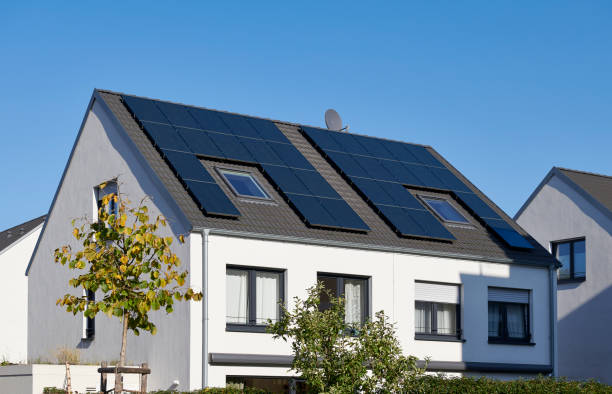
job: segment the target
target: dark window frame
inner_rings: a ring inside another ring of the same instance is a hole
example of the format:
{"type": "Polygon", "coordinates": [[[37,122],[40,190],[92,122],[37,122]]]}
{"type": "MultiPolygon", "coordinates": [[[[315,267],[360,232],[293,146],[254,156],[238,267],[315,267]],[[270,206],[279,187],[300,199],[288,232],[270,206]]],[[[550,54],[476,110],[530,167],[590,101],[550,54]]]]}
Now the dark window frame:
{"type": "Polygon", "coordinates": [[[222,167],[215,167],[215,169],[224,182],[236,196],[240,198],[257,200],[262,201],[274,201],[270,194],[263,186],[258,180],[253,172],[222,167]],[[226,177],[223,172],[243,174],[247,175],[256,186],[267,197],[262,197],[249,195],[245,195],[238,192],[230,181],[226,177]]]}
{"type": "Polygon", "coordinates": [[[500,306],[501,317],[500,322],[500,336],[488,336],[488,343],[493,344],[506,344],[529,345],[533,346],[535,344],[531,342],[532,338],[531,327],[531,318],[530,303],[519,303],[496,301],[488,301],[488,305],[495,304],[500,306]],[[522,338],[510,337],[508,332],[507,315],[507,305],[523,305],[525,308],[525,316],[524,326],[525,336],[522,338]]]}
{"type": "MultiPolygon", "coordinates": [[[[95,317],[93,318],[86,317],[85,332],[85,336],[83,339],[89,340],[93,340],[95,337],[95,317]]],[[[91,290],[86,290],[86,295],[87,301],[91,301],[95,302],[95,292],[91,290]]]]}
{"type": "Polygon", "coordinates": [[[336,287],[338,291],[337,297],[343,297],[345,292],[344,287],[344,279],[352,279],[363,280],[365,284],[365,288],[364,290],[366,297],[364,304],[364,309],[361,314],[362,324],[370,319],[370,300],[371,296],[370,291],[370,278],[372,277],[365,276],[346,274],[342,274],[323,272],[317,272],[317,282],[319,282],[321,277],[335,279],[336,281],[336,287]]]}
{"type": "Polygon", "coordinates": [[[239,270],[248,272],[247,303],[249,305],[248,312],[248,321],[246,324],[238,323],[228,323],[226,318],[226,331],[243,332],[250,332],[267,333],[267,324],[257,324],[256,297],[256,276],[257,272],[270,272],[279,274],[279,292],[278,309],[279,317],[282,312],[281,304],[285,305],[285,276],[286,270],[263,267],[259,267],[236,265],[226,265],[226,277],[227,275],[227,270],[239,270]]]}
{"type": "Polygon", "coordinates": [[[423,301],[415,300],[415,311],[418,304],[421,304],[430,306],[430,317],[431,333],[418,332],[415,324],[415,340],[453,341],[457,341],[466,342],[462,339],[461,318],[461,304],[445,303],[429,301],[423,301]],[[455,334],[441,334],[437,333],[437,309],[438,305],[453,305],[456,307],[455,326],[455,334]]]}
{"type": "Polygon", "coordinates": [[[455,225],[466,226],[472,226],[472,222],[451,203],[450,199],[438,196],[432,196],[428,195],[416,194],[428,210],[430,210],[434,215],[434,216],[444,223],[455,225]],[[443,201],[447,203],[458,215],[464,218],[465,222],[461,221],[448,220],[443,217],[433,206],[429,204],[427,200],[434,200],[443,201]]]}
{"type": "Polygon", "coordinates": [[[565,244],[569,244],[570,248],[570,276],[567,278],[557,278],[558,283],[562,283],[581,282],[586,281],[586,237],[580,237],[564,240],[552,241],[551,244],[552,255],[556,256],[559,245],[565,244]],[[574,245],[578,242],[584,242],[585,246],[585,271],[584,276],[575,276],[575,261],[574,245]]]}

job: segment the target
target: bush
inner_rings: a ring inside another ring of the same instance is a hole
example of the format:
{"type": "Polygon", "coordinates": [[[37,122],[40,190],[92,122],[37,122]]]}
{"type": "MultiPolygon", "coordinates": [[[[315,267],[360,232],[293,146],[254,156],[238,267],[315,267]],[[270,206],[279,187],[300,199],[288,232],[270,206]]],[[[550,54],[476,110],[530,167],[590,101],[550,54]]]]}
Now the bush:
{"type": "Polygon", "coordinates": [[[45,387],[43,390],[43,394],[67,394],[67,391],[63,389],[61,389],[54,387],[45,387]]]}
{"type": "Polygon", "coordinates": [[[261,389],[249,388],[242,389],[232,388],[206,388],[204,389],[186,392],[182,391],[174,391],[164,390],[149,392],[149,394],[239,394],[243,393],[248,394],[264,394],[269,392],[261,389]]]}
{"type": "Polygon", "coordinates": [[[565,379],[557,379],[549,377],[540,377],[528,380],[522,379],[507,381],[501,381],[488,378],[446,378],[439,376],[426,376],[415,379],[405,391],[409,393],[420,394],[432,393],[441,394],[454,394],[465,393],[488,394],[510,394],[533,393],[537,394],[576,393],[612,393],[612,386],[605,385],[594,381],[569,381],[565,379]]]}

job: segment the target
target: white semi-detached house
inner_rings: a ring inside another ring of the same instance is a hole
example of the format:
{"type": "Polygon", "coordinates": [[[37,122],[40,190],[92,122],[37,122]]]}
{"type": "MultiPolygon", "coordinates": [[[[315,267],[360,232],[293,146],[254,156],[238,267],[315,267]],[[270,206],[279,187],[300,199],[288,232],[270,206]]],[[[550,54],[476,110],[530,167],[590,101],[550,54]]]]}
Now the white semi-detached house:
{"type": "Polygon", "coordinates": [[[430,371],[509,377],[555,373],[555,308],[556,276],[554,259],[431,147],[398,142],[147,99],[95,89],[57,192],[29,271],[29,357],[43,359],[60,346],[80,348],[82,361],[117,360],[120,342],[120,323],[101,315],[92,322],[82,321],[56,307],[55,300],[69,290],[67,283],[72,273],[53,263],[52,249],[71,241],[71,219],[94,214],[100,193],[96,186],[107,181],[133,202],[148,196],[150,211],[168,218],[167,236],[188,235],[184,245],[175,244],[175,251],[190,274],[189,285],[204,291],[204,302],[179,304],[172,315],[153,313],[158,335],[129,336],[127,358],[132,363],[148,362],[152,369],[151,388],[221,386],[233,382],[280,391],[299,388],[290,369],[290,345],[265,333],[265,321],[279,318],[278,301],[292,307],[293,297],[306,297],[306,289],[321,280],[336,294],[346,298],[348,321],[361,322],[383,309],[397,325],[397,334],[406,353],[430,359],[430,371]]]}
{"type": "Polygon", "coordinates": [[[0,232],[0,277],[2,281],[0,288],[0,305],[2,305],[2,324],[0,324],[0,362],[17,363],[24,363],[27,359],[27,303],[28,279],[25,273],[40,233],[45,217],[41,216],[0,232]]]}
{"type": "Polygon", "coordinates": [[[558,271],[557,299],[558,307],[558,354],[559,374],[576,379],[593,379],[612,384],[612,341],[609,335],[612,319],[612,177],[582,171],[553,167],[514,217],[544,247],[549,249],[563,265],[558,271]]]}

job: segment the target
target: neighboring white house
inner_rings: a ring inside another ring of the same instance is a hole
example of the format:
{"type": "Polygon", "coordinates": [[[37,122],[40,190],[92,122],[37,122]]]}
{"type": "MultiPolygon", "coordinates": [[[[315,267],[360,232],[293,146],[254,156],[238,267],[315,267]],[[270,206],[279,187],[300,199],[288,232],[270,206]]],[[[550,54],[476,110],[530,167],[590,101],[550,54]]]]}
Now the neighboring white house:
{"type": "Polygon", "coordinates": [[[612,322],[612,177],[585,172],[553,167],[515,216],[516,220],[544,247],[550,250],[563,265],[558,271],[557,314],[559,375],[577,379],[596,379],[612,385],[612,340],[609,333],[612,322]]]}
{"type": "Polygon", "coordinates": [[[178,304],[169,318],[161,311],[152,314],[159,333],[128,337],[127,358],[130,363],[148,362],[152,370],[150,387],[190,389],[236,382],[281,391],[299,388],[289,367],[291,360],[290,345],[267,334],[262,322],[279,317],[278,300],[292,307],[294,296],[302,297],[319,279],[348,302],[346,318],[358,323],[382,309],[397,323],[398,335],[404,350],[421,358],[431,357],[430,371],[509,377],[555,372],[555,312],[556,276],[554,259],[432,148],[152,100],[95,89],[54,200],[29,270],[29,358],[49,358],[57,347],[80,348],[82,361],[117,360],[120,349],[120,322],[102,315],[90,323],[61,310],[54,301],[71,289],[66,284],[73,273],[53,263],[52,252],[56,247],[71,242],[71,219],[95,214],[99,191],[95,185],[110,181],[133,202],[148,196],[151,215],[163,214],[171,225],[164,231],[170,236],[187,235],[185,245],[175,244],[174,250],[190,273],[190,285],[205,292],[204,302],[178,304]]]}
{"type": "Polygon", "coordinates": [[[28,288],[26,270],[42,228],[45,216],[42,216],[0,232],[0,277],[2,281],[0,288],[0,300],[2,300],[2,324],[0,324],[0,361],[6,361],[10,363],[24,363],[27,359],[27,294],[28,288]]]}

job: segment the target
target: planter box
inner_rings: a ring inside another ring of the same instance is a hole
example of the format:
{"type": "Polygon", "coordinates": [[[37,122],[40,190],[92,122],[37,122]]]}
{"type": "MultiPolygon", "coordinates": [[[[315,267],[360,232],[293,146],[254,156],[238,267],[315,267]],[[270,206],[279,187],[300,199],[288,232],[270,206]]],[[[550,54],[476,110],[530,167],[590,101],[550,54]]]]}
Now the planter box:
{"type": "MultiPolygon", "coordinates": [[[[55,387],[60,388],[64,387],[66,369],[64,365],[42,364],[28,364],[26,365],[12,365],[0,367],[0,393],[39,394],[43,392],[44,387],[55,387]]],[[[100,365],[71,365],[70,368],[72,390],[81,393],[99,392],[100,387],[100,375],[97,371],[100,365]]],[[[124,384],[124,388],[135,390],[139,389],[140,379],[140,375],[123,375],[124,384]]],[[[108,375],[108,388],[114,387],[114,375],[108,375]]]]}

